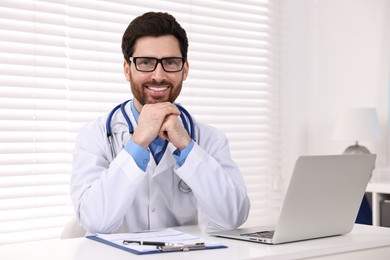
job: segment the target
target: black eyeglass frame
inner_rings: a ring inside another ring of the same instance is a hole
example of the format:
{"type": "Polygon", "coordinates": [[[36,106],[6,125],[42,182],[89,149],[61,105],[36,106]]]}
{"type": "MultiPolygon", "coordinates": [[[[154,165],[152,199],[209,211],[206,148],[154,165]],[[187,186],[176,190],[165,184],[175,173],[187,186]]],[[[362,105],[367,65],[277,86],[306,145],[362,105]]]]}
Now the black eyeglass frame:
{"type": "Polygon", "coordinates": [[[135,63],[134,64],[134,65],[137,71],[144,72],[152,72],[156,69],[158,64],[160,63],[162,67],[165,72],[178,72],[183,70],[186,59],[185,57],[166,57],[158,59],[159,58],[151,57],[129,57],[129,62],[135,63]],[[136,64],[136,60],[140,58],[143,58],[155,60],[156,62],[154,68],[150,70],[139,70],[136,64]],[[166,70],[163,63],[164,60],[168,60],[169,59],[180,59],[182,60],[182,64],[180,69],[176,70],[166,70]]]}

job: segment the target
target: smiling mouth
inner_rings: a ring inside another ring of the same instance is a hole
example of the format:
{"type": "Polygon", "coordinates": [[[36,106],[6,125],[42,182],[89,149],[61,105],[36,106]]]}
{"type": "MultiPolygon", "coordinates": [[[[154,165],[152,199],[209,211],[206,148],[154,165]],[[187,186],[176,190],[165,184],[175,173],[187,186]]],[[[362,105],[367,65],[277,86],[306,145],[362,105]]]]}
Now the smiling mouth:
{"type": "Polygon", "coordinates": [[[169,88],[168,86],[162,87],[153,87],[147,86],[146,88],[153,91],[160,92],[167,90],[169,88]]]}

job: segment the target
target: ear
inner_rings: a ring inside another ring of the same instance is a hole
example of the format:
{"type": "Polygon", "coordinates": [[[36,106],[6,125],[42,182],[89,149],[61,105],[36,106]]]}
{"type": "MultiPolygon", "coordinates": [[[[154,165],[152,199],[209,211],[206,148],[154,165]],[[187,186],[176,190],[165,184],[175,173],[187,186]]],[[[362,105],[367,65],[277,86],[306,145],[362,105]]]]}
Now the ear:
{"type": "Polygon", "coordinates": [[[123,69],[125,76],[127,81],[130,81],[130,65],[126,62],[128,61],[124,60],[123,69]]]}
{"type": "Polygon", "coordinates": [[[189,64],[188,60],[186,60],[183,68],[183,81],[186,80],[187,77],[189,72],[189,64]]]}

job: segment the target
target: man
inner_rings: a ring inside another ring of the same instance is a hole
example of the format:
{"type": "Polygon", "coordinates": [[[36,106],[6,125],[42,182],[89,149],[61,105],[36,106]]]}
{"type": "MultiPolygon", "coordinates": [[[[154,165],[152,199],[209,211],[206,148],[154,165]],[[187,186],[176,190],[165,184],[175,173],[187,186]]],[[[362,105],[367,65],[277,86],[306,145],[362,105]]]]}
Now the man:
{"type": "Polygon", "coordinates": [[[178,24],[174,17],[166,13],[158,13],[150,12],[138,17],[132,21],[123,35],[122,50],[124,57],[124,73],[130,84],[134,98],[129,102],[122,105],[124,112],[119,109],[109,116],[88,124],[82,129],[76,142],[71,187],[72,198],[80,225],[89,232],[98,233],[132,232],[184,225],[198,224],[198,213],[207,230],[232,229],[241,225],[247,218],[250,206],[245,187],[240,171],[231,158],[226,137],[218,130],[194,120],[194,142],[185,126],[192,120],[179,117],[182,111],[173,103],[181,92],[182,84],[188,75],[189,65],[187,58],[188,42],[185,30],[178,24]],[[106,137],[112,133],[110,141],[106,137]]]}

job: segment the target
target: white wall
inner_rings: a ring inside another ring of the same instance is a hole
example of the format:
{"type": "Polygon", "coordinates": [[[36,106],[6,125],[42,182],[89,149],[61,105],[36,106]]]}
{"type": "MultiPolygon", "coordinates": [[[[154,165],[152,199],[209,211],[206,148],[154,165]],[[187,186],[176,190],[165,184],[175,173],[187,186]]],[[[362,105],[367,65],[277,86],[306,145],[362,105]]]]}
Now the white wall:
{"type": "Polygon", "coordinates": [[[389,111],[388,101],[390,76],[390,0],[287,0],[282,2],[282,31],[281,61],[282,124],[283,172],[287,178],[290,174],[294,163],[297,156],[305,154],[340,154],[352,142],[336,141],[331,138],[334,122],[339,112],[351,107],[376,107],[382,129],[382,139],[377,142],[362,142],[371,152],[378,154],[377,168],[384,168],[389,166],[389,143],[388,138],[389,111]]]}

